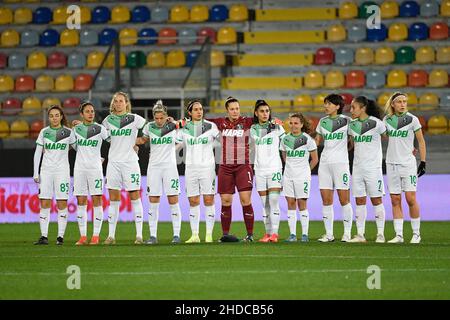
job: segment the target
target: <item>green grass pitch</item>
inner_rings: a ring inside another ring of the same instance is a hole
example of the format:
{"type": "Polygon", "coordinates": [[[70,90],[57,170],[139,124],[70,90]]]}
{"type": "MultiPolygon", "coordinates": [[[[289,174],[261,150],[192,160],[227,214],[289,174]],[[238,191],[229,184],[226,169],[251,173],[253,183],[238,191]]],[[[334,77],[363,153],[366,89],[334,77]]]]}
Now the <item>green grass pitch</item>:
{"type": "MultiPolygon", "coordinates": [[[[315,240],[323,233],[323,224],[319,222],[310,222],[310,243],[257,243],[171,244],[171,223],[159,223],[159,245],[153,246],[137,246],[133,244],[135,232],[134,223],[119,223],[117,229],[117,246],[78,247],[74,245],[79,236],[77,223],[68,223],[64,246],[55,246],[57,223],[50,223],[48,246],[35,246],[31,244],[39,237],[39,224],[0,224],[0,299],[212,299],[415,299],[450,299],[450,222],[422,222],[422,243],[418,245],[405,244],[399,245],[373,243],[376,229],[374,221],[366,224],[368,244],[328,243],[319,243],[315,240]],[[69,276],[66,272],[69,265],[78,265],[81,271],[81,290],[68,290],[66,283],[69,276]],[[366,273],[369,265],[377,265],[380,269],[380,289],[367,289],[367,280],[372,274],[366,273]]],[[[242,237],[245,233],[244,222],[232,222],[232,233],[242,237]]],[[[182,223],[182,239],[186,240],[190,235],[189,223],[182,223]]],[[[284,240],[288,235],[288,225],[284,220],[281,224],[280,237],[284,240]]],[[[390,220],[386,225],[386,237],[389,241],[393,236],[393,226],[390,220]]],[[[263,236],[263,222],[255,222],[255,236],[263,236]]],[[[405,222],[405,241],[409,242],[411,235],[410,222],[405,222]]],[[[342,234],[342,222],[335,222],[335,235],[339,238],[342,234]]],[[[220,224],[216,223],[214,236],[217,240],[220,235],[220,224]]],[[[108,226],[104,222],[101,238],[106,238],[108,226]]],[[[203,242],[205,226],[203,222],[200,229],[203,242]]],[[[148,224],[144,224],[144,235],[148,235],[148,224]]]]}

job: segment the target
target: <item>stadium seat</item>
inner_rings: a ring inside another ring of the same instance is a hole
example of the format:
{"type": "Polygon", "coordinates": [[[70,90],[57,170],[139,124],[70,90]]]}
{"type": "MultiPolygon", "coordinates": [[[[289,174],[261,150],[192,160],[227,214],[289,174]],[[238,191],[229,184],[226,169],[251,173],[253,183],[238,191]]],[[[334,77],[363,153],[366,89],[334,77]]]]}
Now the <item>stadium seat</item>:
{"type": "Polygon", "coordinates": [[[54,82],[53,78],[47,75],[41,75],[36,78],[35,86],[35,90],[38,92],[48,92],[53,91],[54,87],[54,82]]]}
{"type": "Polygon", "coordinates": [[[23,30],[20,37],[20,46],[25,47],[33,47],[39,45],[39,35],[37,31],[33,30],[23,30]]]}
{"type": "Polygon", "coordinates": [[[70,69],[81,69],[85,67],[86,65],[86,56],[84,53],[75,51],[76,52],[71,52],[67,58],[67,67],[70,69]]]}
{"type": "Polygon", "coordinates": [[[46,97],[42,103],[42,109],[48,109],[50,106],[55,105],[61,105],[61,101],[58,98],[54,97],[48,97],[47,99],[46,97]]]}
{"type": "Polygon", "coordinates": [[[387,39],[387,34],[388,34],[386,26],[382,23],[381,23],[379,29],[367,29],[366,32],[366,40],[370,42],[378,42],[385,41],[386,37],[387,39]]]}
{"type": "Polygon", "coordinates": [[[72,97],[64,100],[62,105],[64,109],[66,114],[77,114],[78,112],[78,108],[81,103],[81,99],[79,98],[72,97]]]}
{"type": "Polygon", "coordinates": [[[87,24],[91,22],[92,17],[90,8],[84,6],[80,6],[80,22],[83,26],[83,24],[87,24]]]}
{"type": "Polygon", "coordinates": [[[3,107],[1,111],[3,112],[0,112],[4,115],[16,115],[20,113],[22,103],[21,103],[20,99],[16,98],[7,98],[3,103],[3,107]]]}
{"type": "Polygon", "coordinates": [[[428,82],[430,87],[446,87],[448,84],[449,79],[447,71],[442,69],[435,69],[430,72],[428,82]]]}
{"type": "Polygon", "coordinates": [[[384,92],[380,94],[377,99],[377,104],[383,108],[392,94],[392,92],[384,92]]]}
{"type": "Polygon", "coordinates": [[[58,44],[59,40],[59,32],[53,29],[46,29],[48,30],[44,30],[40,35],[39,45],[42,46],[55,46],[58,44]]]}
{"type": "Polygon", "coordinates": [[[365,75],[363,71],[361,70],[351,70],[347,72],[346,77],[346,82],[345,86],[348,88],[361,88],[365,86],[365,75]]]}
{"type": "Polygon", "coordinates": [[[29,126],[27,121],[20,119],[13,121],[10,126],[10,138],[25,138],[29,136],[29,126]]]}
{"type": "Polygon", "coordinates": [[[442,22],[437,22],[432,24],[429,33],[430,40],[446,40],[449,36],[449,28],[447,24],[442,22]]]}
{"type": "Polygon", "coordinates": [[[138,37],[146,37],[138,39],[138,45],[151,45],[156,44],[157,40],[158,34],[153,28],[143,28],[145,29],[141,29],[138,34],[138,37]]]}
{"type": "Polygon", "coordinates": [[[380,70],[371,70],[373,71],[369,71],[366,75],[366,87],[372,89],[379,89],[384,87],[385,86],[386,76],[384,72],[380,70]]]}
{"type": "Polygon", "coordinates": [[[439,47],[438,49],[437,47],[436,60],[437,63],[446,64],[450,63],[450,47],[439,47]]]}
{"type": "Polygon", "coordinates": [[[34,139],[38,139],[37,138],[40,132],[44,127],[44,125],[43,120],[35,120],[31,122],[30,127],[30,138],[34,139]]]}
{"type": "Polygon", "coordinates": [[[21,115],[33,115],[40,114],[41,110],[42,110],[41,101],[37,98],[33,96],[32,97],[28,97],[23,101],[22,106],[22,110],[21,115]]]}
{"type": "Polygon", "coordinates": [[[113,77],[105,75],[99,75],[97,78],[94,86],[96,90],[103,91],[111,91],[114,87],[114,81],[113,77]]]}
{"type": "Polygon", "coordinates": [[[349,1],[341,2],[338,13],[340,19],[352,19],[357,18],[358,14],[358,9],[357,5],[353,2],[349,1]]]}
{"type": "Polygon", "coordinates": [[[410,25],[409,30],[408,40],[414,41],[418,41],[425,40],[428,38],[428,27],[425,23],[421,22],[417,22],[419,23],[414,23],[410,25]]]}
{"type": "Polygon", "coordinates": [[[212,28],[208,27],[204,27],[197,31],[197,42],[198,44],[202,44],[206,38],[209,38],[210,39],[210,43],[212,44],[216,43],[216,36],[217,38],[216,31],[212,28]]]}
{"type": "Polygon", "coordinates": [[[93,46],[98,44],[98,40],[99,36],[96,30],[88,29],[83,28],[80,32],[79,39],[80,37],[79,42],[81,46],[93,46]]]}
{"type": "Polygon", "coordinates": [[[423,17],[433,17],[438,15],[439,13],[439,6],[437,1],[435,0],[426,0],[421,4],[420,9],[420,16],[423,17]]]}
{"type": "Polygon", "coordinates": [[[419,104],[423,107],[433,107],[431,108],[439,107],[439,98],[436,94],[432,93],[423,93],[419,98],[419,104]]]}
{"type": "Polygon", "coordinates": [[[190,28],[184,28],[180,30],[179,30],[178,34],[179,40],[178,38],[178,43],[181,45],[186,45],[195,44],[197,40],[197,36],[196,31],[190,28]]]}
{"type": "Polygon", "coordinates": [[[74,80],[71,75],[67,74],[64,74],[57,76],[55,80],[55,89],[53,89],[57,92],[66,92],[73,91],[74,87],[74,80]]]}
{"type": "Polygon", "coordinates": [[[211,63],[211,67],[221,67],[226,65],[226,62],[225,55],[223,52],[223,51],[216,50],[212,50],[211,53],[211,57],[210,59],[211,63]]]}
{"type": "Polygon", "coordinates": [[[69,15],[67,12],[67,8],[66,6],[62,6],[53,9],[53,17],[52,24],[63,25],[65,25],[67,22],[69,15]]]}
{"type": "Polygon", "coordinates": [[[5,25],[12,24],[13,20],[13,13],[11,9],[6,7],[0,7],[0,25],[5,25]]]}
{"type": "Polygon", "coordinates": [[[129,9],[125,6],[120,5],[113,7],[111,11],[111,18],[110,23],[117,24],[122,24],[126,23],[130,21],[131,15],[129,9]]]}
{"type": "Polygon", "coordinates": [[[28,55],[27,64],[28,69],[39,69],[46,68],[47,66],[47,59],[46,55],[42,52],[33,52],[28,55]]]}
{"type": "Polygon", "coordinates": [[[11,52],[8,58],[8,68],[13,69],[21,69],[26,68],[27,60],[25,54],[18,52],[13,52],[12,54],[11,52]]]}
{"type": "Polygon", "coordinates": [[[322,111],[323,105],[324,107],[324,100],[328,93],[322,92],[324,93],[320,93],[314,96],[313,102],[313,106],[316,107],[315,111],[322,111]]]}
{"type": "Polygon", "coordinates": [[[138,34],[136,29],[132,28],[124,28],[120,30],[119,35],[120,45],[125,46],[133,45],[137,44],[137,38],[138,34]]]}
{"type": "Polygon", "coordinates": [[[74,84],[74,91],[76,91],[81,92],[90,90],[92,86],[93,78],[90,74],[80,74],[76,76],[74,84]]]}
{"type": "Polygon", "coordinates": [[[232,4],[229,10],[229,18],[228,20],[232,22],[240,22],[247,21],[249,17],[249,15],[248,8],[243,4],[232,4]]]}
{"type": "Polygon", "coordinates": [[[343,97],[345,105],[350,105],[353,99],[354,98],[352,94],[348,93],[341,93],[339,94],[343,97]]]}
{"type": "Polygon", "coordinates": [[[174,23],[181,23],[188,22],[189,20],[189,11],[187,7],[183,5],[176,5],[171,8],[170,13],[170,18],[169,22],[174,23]]]}
{"type": "Polygon", "coordinates": [[[341,47],[343,48],[337,48],[335,51],[335,64],[344,66],[353,64],[354,58],[354,53],[353,49],[349,48],[341,47]]]}
{"type": "Polygon", "coordinates": [[[233,44],[237,42],[237,34],[235,29],[231,27],[221,27],[218,32],[217,35],[217,44],[233,44]]]}
{"type": "Polygon", "coordinates": [[[18,45],[19,45],[20,39],[19,33],[15,30],[5,30],[1,33],[0,42],[0,43],[2,47],[14,47],[18,45]]]}
{"type": "Polygon", "coordinates": [[[227,20],[229,15],[228,8],[224,5],[218,4],[220,5],[214,5],[210,10],[210,21],[215,22],[222,22],[227,20]]]}
{"type": "Polygon", "coordinates": [[[344,87],[345,83],[345,79],[344,75],[341,71],[337,70],[331,70],[326,73],[325,80],[325,87],[331,89],[335,89],[339,88],[344,87]]]}
{"type": "Polygon", "coordinates": [[[366,38],[366,27],[362,25],[353,25],[349,27],[347,31],[347,40],[353,42],[360,42],[365,40],[366,38]]]}
{"type": "Polygon", "coordinates": [[[435,54],[434,49],[430,46],[425,46],[417,49],[415,55],[415,63],[422,64],[430,64],[434,63],[435,59],[435,54]]]}
{"type": "Polygon", "coordinates": [[[177,38],[176,40],[177,35],[177,31],[175,29],[171,28],[163,28],[159,30],[158,35],[158,39],[157,43],[160,45],[165,45],[176,44],[177,42],[177,38]]]}
{"type": "MultiPolygon", "coordinates": [[[[424,116],[418,116],[418,119],[420,124],[422,128],[421,128],[424,132],[428,130],[428,126],[427,121],[424,116]]],[[[409,102],[408,105],[409,107],[409,102]]]]}
{"type": "Polygon", "coordinates": [[[325,48],[318,48],[314,56],[314,64],[319,65],[328,65],[333,64],[334,60],[334,53],[333,49],[327,47],[325,48]]]}
{"type": "Polygon", "coordinates": [[[176,67],[183,67],[186,63],[186,58],[184,52],[181,50],[171,50],[167,55],[166,66],[169,67],[173,68],[176,67]]]}
{"type": "Polygon", "coordinates": [[[169,19],[169,10],[165,7],[157,6],[152,10],[152,14],[151,19],[152,17],[152,22],[159,23],[164,23],[168,21],[169,19]]]}
{"type": "Polygon", "coordinates": [[[108,46],[112,44],[114,40],[118,38],[118,34],[116,30],[111,28],[106,28],[102,30],[99,35],[98,45],[101,45],[108,46]]]}
{"type": "Polygon", "coordinates": [[[51,9],[47,7],[39,7],[33,11],[33,23],[36,24],[49,24],[52,20],[52,14],[53,16],[51,9]]]}
{"type": "Polygon", "coordinates": [[[111,18],[111,13],[108,7],[104,6],[97,6],[92,10],[91,15],[91,23],[96,24],[104,24],[108,23],[111,18]]]}
{"type": "Polygon", "coordinates": [[[375,53],[375,64],[382,65],[388,65],[393,63],[395,58],[395,55],[393,50],[389,47],[381,47],[377,49],[375,53]]]}
{"type": "Polygon", "coordinates": [[[358,15],[359,18],[366,19],[371,16],[372,13],[369,13],[367,8],[373,5],[377,5],[378,4],[372,1],[367,1],[365,2],[364,2],[360,5],[358,15]]]}
{"type": "Polygon", "coordinates": [[[9,123],[5,120],[0,120],[0,138],[7,138],[9,136],[10,132],[9,123]]]}
{"type": "Polygon", "coordinates": [[[389,26],[388,33],[388,39],[391,41],[405,41],[408,37],[408,30],[407,26],[403,23],[394,23],[389,26]]]}
{"type": "Polygon", "coordinates": [[[300,107],[302,111],[308,111],[310,107],[314,106],[313,105],[313,101],[311,96],[307,94],[302,94],[295,96],[295,97],[293,101],[293,106],[296,107],[300,107]]]}
{"type": "Polygon", "coordinates": [[[399,16],[402,17],[416,17],[419,15],[420,9],[419,4],[415,1],[405,1],[401,3],[399,10],[399,16]]]}
{"type": "Polygon", "coordinates": [[[450,92],[442,92],[440,96],[440,108],[444,110],[450,110],[450,92]]]}
{"type": "Polygon", "coordinates": [[[147,6],[143,5],[139,5],[135,7],[134,7],[131,12],[131,22],[136,23],[144,23],[150,21],[151,14],[150,11],[147,6]]]}
{"type": "Polygon", "coordinates": [[[441,0],[440,11],[440,15],[444,17],[450,17],[450,0],[441,0]]]}
{"type": "Polygon", "coordinates": [[[70,30],[71,29],[66,29],[62,31],[60,35],[60,46],[77,46],[79,43],[79,35],[78,31],[74,29],[70,30]]]}
{"type": "Polygon", "coordinates": [[[418,103],[418,99],[415,93],[413,92],[408,92],[407,95],[408,106],[410,107],[413,106],[415,107],[418,103]]]}
{"type": "Polygon", "coordinates": [[[347,34],[346,30],[343,26],[339,24],[340,25],[334,25],[330,26],[327,30],[327,41],[334,42],[338,42],[345,41],[347,36],[347,34]]]}
{"type": "Polygon", "coordinates": [[[397,17],[399,14],[399,7],[397,2],[395,1],[385,1],[381,4],[380,8],[381,18],[384,19],[391,19],[397,17]]]}
{"type": "Polygon", "coordinates": [[[163,52],[157,51],[151,51],[147,56],[147,66],[153,68],[163,68],[165,65],[165,56],[163,52]]]}
{"type": "Polygon", "coordinates": [[[408,86],[411,87],[426,87],[428,83],[428,73],[424,70],[413,70],[409,72],[408,77],[408,86]]]}
{"type": "MultiPolygon", "coordinates": [[[[104,65],[105,68],[114,68],[115,60],[115,55],[114,53],[110,53],[107,58],[104,65]]],[[[124,52],[120,52],[119,59],[120,68],[121,67],[125,67],[126,65],[126,57],[124,52]]]]}
{"type": "Polygon", "coordinates": [[[374,59],[374,54],[372,49],[368,47],[360,47],[362,48],[358,48],[355,53],[355,64],[360,65],[368,65],[373,63],[374,59]]]}
{"type": "Polygon", "coordinates": [[[140,68],[146,65],[146,56],[144,52],[142,51],[131,51],[127,56],[126,62],[126,66],[129,68],[140,68]]]}
{"type": "Polygon", "coordinates": [[[14,80],[8,75],[0,75],[0,92],[10,92],[14,90],[14,80]]]}
{"type": "Polygon", "coordinates": [[[188,52],[187,51],[186,58],[186,67],[192,67],[197,59],[199,55],[200,50],[192,50],[188,52]]]}
{"type": "Polygon", "coordinates": [[[443,115],[432,115],[428,120],[428,124],[427,122],[428,128],[428,133],[431,134],[443,134],[447,133],[448,127],[448,119],[443,115]]]}
{"type": "Polygon", "coordinates": [[[33,20],[33,15],[32,11],[28,8],[17,8],[14,12],[14,23],[17,24],[28,24],[32,22],[33,20]]]}
{"type": "Polygon", "coordinates": [[[35,86],[34,80],[32,76],[28,75],[21,75],[15,78],[15,91],[18,92],[24,92],[33,91],[35,86]]]}
{"type": "Polygon", "coordinates": [[[308,71],[304,76],[304,82],[305,88],[310,89],[315,89],[322,88],[324,84],[324,80],[323,75],[319,70],[308,71]]]}
{"type": "Polygon", "coordinates": [[[310,124],[310,128],[311,132],[315,132],[318,125],[320,121],[320,118],[318,117],[311,116],[306,120],[308,120],[310,124]]]}
{"type": "Polygon", "coordinates": [[[395,63],[398,64],[410,64],[414,61],[415,57],[415,52],[413,47],[409,46],[403,46],[398,48],[395,54],[395,63]]]}
{"type": "Polygon", "coordinates": [[[3,69],[7,67],[7,62],[8,58],[6,54],[1,52],[0,53],[0,69],[3,69]]]}
{"type": "Polygon", "coordinates": [[[406,73],[402,70],[392,70],[388,73],[387,80],[387,87],[392,88],[399,88],[407,86],[407,77],[406,73]]]}

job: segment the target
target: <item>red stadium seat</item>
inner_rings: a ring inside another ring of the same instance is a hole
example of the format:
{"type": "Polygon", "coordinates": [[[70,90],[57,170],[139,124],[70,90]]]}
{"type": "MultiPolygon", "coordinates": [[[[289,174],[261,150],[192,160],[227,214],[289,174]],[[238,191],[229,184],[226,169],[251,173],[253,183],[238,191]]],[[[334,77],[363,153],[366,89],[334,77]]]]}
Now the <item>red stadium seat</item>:
{"type": "Polygon", "coordinates": [[[74,89],[76,91],[87,91],[91,88],[93,80],[92,76],[89,74],[80,74],[75,78],[74,89]]]}
{"type": "Polygon", "coordinates": [[[418,116],[418,119],[422,127],[422,131],[426,131],[428,129],[427,122],[427,121],[424,116],[418,116]]]}
{"type": "Polygon", "coordinates": [[[57,51],[50,53],[47,59],[47,67],[50,69],[61,69],[66,67],[67,65],[67,57],[64,53],[57,51]]]}
{"type": "Polygon", "coordinates": [[[340,94],[343,98],[345,103],[345,105],[350,105],[354,97],[352,94],[348,93],[342,93],[340,94]]]}
{"type": "Polygon", "coordinates": [[[349,88],[361,88],[365,86],[365,75],[363,71],[361,70],[351,70],[347,72],[346,77],[346,87],[349,88]]]}
{"type": "Polygon", "coordinates": [[[77,114],[78,112],[78,108],[81,102],[80,98],[68,98],[63,101],[63,105],[64,111],[68,114],[77,114]]]}
{"type": "Polygon", "coordinates": [[[449,36],[449,28],[447,24],[442,22],[435,22],[430,28],[429,34],[429,38],[432,40],[446,40],[449,36]]]}
{"type": "Polygon", "coordinates": [[[308,117],[308,120],[310,124],[310,133],[316,132],[315,131],[318,124],[319,124],[320,118],[311,116],[312,117],[308,117]]]}
{"type": "Polygon", "coordinates": [[[19,99],[15,98],[7,98],[3,103],[2,110],[2,114],[5,115],[14,115],[19,113],[22,105],[22,103],[19,99]]]}
{"type": "Polygon", "coordinates": [[[330,48],[318,48],[314,56],[314,64],[319,65],[326,65],[333,64],[334,60],[334,51],[330,48]]]}
{"type": "Polygon", "coordinates": [[[177,32],[175,29],[171,28],[162,28],[158,33],[158,44],[162,45],[175,44],[176,44],[177,41],[178,40],[173,37],[177,37],[177,32]]]}
{"type": "Polygon", "coordinates": [[[3,53],[0,53],[0,69],[6,68],[7,66],[7,55],[3,53]]]}
{"type": "Polygon", "coordinates": [[[15,91],[20,92],[24,92],[33,91],[34,89],[34,78],[29,75],[21,75],[23,76],[18,76],[15,80],[15,91]]]}
{"type": "Polygon", "coordinates": [[[428,73],[424,70],[412,70],[408,75],[408,86],[413,87],[426,87],[428,83],[428,73]]]}
{"type": "Polygon", "coordinates": [[[201,28],[197,33],[198,38],[197,41],[198,44],[202,44],[203,43],[205,38],[201,38],[204,37],[209,37],[211,43],[214,44],[216,41],[216,36],[217,38],[216,32],[213,28],[207,27],[203,27],[205,28],[201,28]]]}
{"type": "Polygon", "coordinates": [[[41,120],[36,120],[32,122],[30,126],[30,138],[32,138],[36,139],[38,136],[41,130],[43,129],[44,125],[43,121],[41,120]]]}

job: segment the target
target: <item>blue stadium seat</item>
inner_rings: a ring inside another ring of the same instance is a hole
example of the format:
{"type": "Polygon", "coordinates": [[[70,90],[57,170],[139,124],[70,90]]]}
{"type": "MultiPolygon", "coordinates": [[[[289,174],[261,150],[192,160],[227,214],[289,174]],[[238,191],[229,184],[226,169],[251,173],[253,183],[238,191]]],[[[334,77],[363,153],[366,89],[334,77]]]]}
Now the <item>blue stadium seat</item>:
{"type": "Polygon", "coordinates": [[[381,29],[367,29],[367,33],[366,37],[367,41],[372,42],[378,42],[385,41],[385,40],[387,37],[387,29],[385,25],[381,23],[380,28],[381,29]]]}
{"type": "Polygon", "coordinates": [[[420,9],[419,4],[415,1],[406,1],[402,2],[399,8],[399,16],[402,17],[417,17],[419,14],[420,9]]]}
{"type": "Polygon", "coordinates": [[[347,37],[348,41],[354,42],[358,42],[363,41],[366,39],[366,27],[362,25],[358,25],[354,24],[349,28],[347,30],[347,37]]]}
{"type": "Polygon", "coordinates": [[[33,13],[33,23],[36,24],[48,24],[52,21],[53,15],[52,11],[50,8],[46,7],[38,7],[33,13]]]}
{"type": "Polygon", "coordinates": [[[143,28],[145,29],[141,29],[138,34],[139,37],[152,37],[155,39],[138,39],[137,45],[152,45],[156,43],[157,41],[158,33],[152,28],[143,28]]]}
{"type": "Polygon", "coordinates": [[[100,32],[98,42],[99,45],[110,45],[118,36],[118,34],[116,30],[111,28],[105,28],[100,32]]]}
{"type": "Polygon", "coordinates": [[[169,17],[169,12],[167,8],[165,7],[158,6],[153,9],[152,10],[151,18],[152,22],[159,23],[164,23],[168,21],[169,17]]]}
{"type": "Polygon", "coordinates": [[[366,74],[366,87],[368,88],[375,89],[384,88],[386,79],[385,81],[386,76],[384,72],[382,71],[375,70],[367,73],[366,74]]]}
{"type": "Polygon", "coordinates": [[[200,51],[198,50],[192,50],[187,53],[186,60],[186,66],[188,67],[192,67],[197,59],[200,51]]]}
{"type": "Polygon", "coordinates": [[[56,46],[59,42],[59,32],[53,29],[46,29],[48,30],[44,30],[40,35],[39,45],[42,46],[56,46]]]}
{"type": "Polygon", "coordinates": [[[218,22],[222,22],[228,19],[229,11],[228,13],[228,8],[224,5],[214,5],[210,10],[210,21],[218,22]]]}
{"type": "Polygon", "coordinates": [[[349,48],[337,48],[335,51],[335,64],[340,65],[349,65],[353,64],[354,58],[354,53],[353,49],[349,48]]]}
{"type": "Polygon", "coordinates": [[[97,45],[98,41],[98,35],[97,31],[90,29],[81,29],[80,34],[80,45],[83,46],[88,46],[97,45]]]}
{"type": "Polygon", "coordinates": [[[91,23],[98,24],[104,23],[108,23],[111,17],[111,12],[109,8],[105,6],[98,6],[94,8],[91,13],[91,23]]]}
{"type": "Polygon", "coordinates": [[[67,59],[68,61],[67,66],[68,64],[68,68],[73,69],[81,69],[85,67],[86,63],[86,56],[84,53],[75,51],[70,53],[67,59]]]}
{"type": "Polygon", "coordinates": [[[33,30],[26,30],[22,31],[20,39],[20,45],[24,47],[31,47],[39,45],[39,35],[37,31],[33,30]]]}
{"type": "Polygon", "coordinates": [[[181,29],[178,34],[179,38],[179,44],[184,44],[186,45],[191,44],[195,44],[197,39],[197,35],[195,30],[187,28],[183,28],[185,29],[181,29]]]}
{"type": "Polygon", "coordinates": [[[142,23],[146,22],[150,20],[150,11],[147,6],[141,5],[134,7],[131,12],[131,22],[136,23],[142,23]]]}
{"type": "Polygon", "coordinates": [[[410,25],[408,33],[408,40],[416,41],[425,40],[428,38],[428,27],[425,23],[421,22],[417,22],[419,23],[414,23],[410,25]]]}
{"type": "Polygon", "coordinates": [[[433,17],[439,15],[439,5],[436,0],[427,0],[423,2],[420,7],[420,16],[423,17],[433,17]]]}
{"type": "Polygon", "coordinates": [[[15,53],[11,53],[8,57],[8,68],[13,69],[22,69],[26,67],[27,63],[27,58],[25,54],[17,52],[13,52],[15,53]]]}

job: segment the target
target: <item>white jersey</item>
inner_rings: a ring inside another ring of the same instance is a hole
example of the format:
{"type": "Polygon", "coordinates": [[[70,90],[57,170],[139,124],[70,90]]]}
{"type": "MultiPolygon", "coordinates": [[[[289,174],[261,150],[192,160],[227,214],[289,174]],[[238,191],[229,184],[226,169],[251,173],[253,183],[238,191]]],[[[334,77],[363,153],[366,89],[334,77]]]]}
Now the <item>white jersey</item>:
{"type": "Polygon", "coordinates": [[[167,167],[175,165],[176,167],[176,153],[175,144],[177,141],[178,135],[178,131],[175,124],[171,122],[167,122],[163,127],[158,127],[155,122],[150,122],[144,127],[143,132],[144,137],[148,138],[150,142],[150,154],[148,167],[167,167]]]}
{"type": "Polygon", "coordinates": [[[82,123],[74,127],[73,131],[74,131],[76,137],[77,151],[74,169],[77,170],[102,170],[101,155],[100,153],[103,140],[105,140],[109,138],[108,132],[104,126],[95,123],[88,125],[82,123]]]}
{"type": "Polygon", "coordinates": [[[327,163],[349,163],[348,156],[348,150],[347,146],[348,138],[348,125],[350,121],[350,118],[344,115],[340,114],[333,118],[328,116],[321,119],[315,131],[322,136],[324,140],[324,147],[319,161],[324,164],[327,163]]]}
{"type": "Polygon", "coordinates": [[[358,167],[366,169],[381,168],[382,164],[382,152],[381,135],[386,132],[386,127],[382,121],[370,115],[368,118],[362,121],[357,119],[350,122],[348,134],[353,137],[354,145],[354,157],[353,168],[358,167]]]}
{"type": "Polygon", "coordinates": [[[185,163],[187,167],[193,166],[193,168],[206,167],[208,168],[215,165],[214,150],[214,142],[218,137],[220,133],[215,123],[205,120],[198,123],[190,122],[182,129],[179,132],[178,142],[184,144],[185,163]]]}
{"type": "Polygon", "coordinates": [[[421,125],[417,117],[408,112],[400,115],[385,116],[383,120],[386,125],[389,138],[386,159],[386,163],[397,164],[415,164],[416,160],[413,154],[415,132],[421,129],[421,125]]]}
{"type": "Polygon", "coordinates": [[[294,179],[301,173],[307,171],[310,175],[309,158],[310,152],[317,150],[317,146],[314,140],[306,133],[302,133],[296,136],[290,133],[284,136],[280,144],[280,150],[281,150],[286,152],[286,161],[284,173],[284,176],[290,179],[294,179]]]}
{"type": "Polygon", "coordinates": [[[41,130],[35,143],[43,147],[44,153],[41,167],[41,171],[50,172],[57,172],[69,170],[68,152],[70,145],[76,143],[75,133],[70,129],[66,127],[54,128],[47,126],[41,130]]]}
{"type": "Polygon", "coordinates": [[[110,143],[111,143],[109,151],[108,160],[110,162],[125,162],[138,161],[138,156],[133,148],[135,144],[138,132],[138,130],[144,127],[146,120],[137,114],[128,113],[123,115],[116,115],[110,114],[103,120],[102,124],[107,130],[111,140],[110,143]]]}
{"type": "Polygon", "coordinates": [[[257,124],[253,124],[250,129],[250,138],[255,147],[255,155],[254,166],[255,170],[272,170],[282,168],[282,164],[279,152],[280,141],[285,134],[284,128],[280,125],[276,124],[267,123],[263,125],[257,124]]]}

